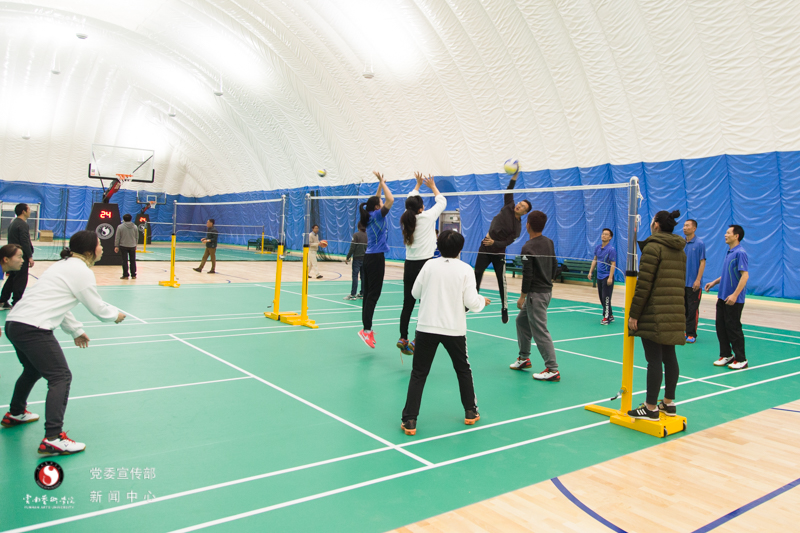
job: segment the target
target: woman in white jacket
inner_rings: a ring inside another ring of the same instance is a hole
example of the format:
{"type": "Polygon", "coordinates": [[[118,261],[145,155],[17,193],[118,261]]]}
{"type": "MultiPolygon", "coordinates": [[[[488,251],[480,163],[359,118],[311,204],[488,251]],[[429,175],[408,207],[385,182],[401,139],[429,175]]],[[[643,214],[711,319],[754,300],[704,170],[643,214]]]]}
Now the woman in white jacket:
{"type": "Polygon", "coordinates": [[[420,270],[429,259],[433,258],[436,247],[436,222],[441,214],[445,210],[447,203],[446,198],[439,192],[431,175],[424,179],[420,172],[415,172],[416,186],[408,195],[405,205],[406,211],[401,215],[400,223],[406,248],[406,257],[404,265],[404,299],[400,322],[400,338],[397,342],[397,346],[403,354],[410,355],[414,353],[414,341],[409,339],[408,331],[410,320],[416,301],[411,292],[420,270]],[[418,191],[423,183],[432,191],[435,197],[435,205],[425,212],[423,201],[418,191]]]}
{"type": "Polygon", "coordinates": [[[26,410],[28,395],[35,384],[42,376],[48,381],[48,391],[45,404],[45,437],[37,449],[40,454],[60,455],[82,452],[86,445],[68,438],[62,429],[72,376],[64,354],[52,330],[59,326],[73,337],[76,346],[86,349],[90,340],[70,311],[80,302],[95,316],[103,322],[122,322],[126,315],[102,300],[96,289],[96,280],[91,268],[102,256],[103,250],[98,237],[94,231],[80,231],[72,236],[68,247],[61,252],[62,259],[45,271],[35,285],[26,291],[25,297],[10,311],[6,321],[6,334],[15,349],[24,370],[16,383],[9,410],[0,422],[7,428],[36,421],[40,417],[26,410]]]}

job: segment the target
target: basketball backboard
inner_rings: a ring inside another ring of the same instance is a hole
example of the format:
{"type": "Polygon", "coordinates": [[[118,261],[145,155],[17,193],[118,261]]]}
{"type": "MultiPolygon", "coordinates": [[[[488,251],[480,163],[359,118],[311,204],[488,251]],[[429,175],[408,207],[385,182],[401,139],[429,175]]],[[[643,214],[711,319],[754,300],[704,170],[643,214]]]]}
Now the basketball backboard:
{"type": "Polygon", "coordinates": [[[136,200],[137,204],[141,204],[150,203],[152,208],[158,205],[165,205],[167,200],[166,193],[160,192],[153,192],[145,190],[136,190],[136,200]]]}
{"type": "Polygon", "coordinates": [[[89,166],[88,177],[94,179],[107,179],[114,180],[124,176],[130,176],[130,181],[144,183],[154,183],[154,150],[93,144],[89,166]]]}

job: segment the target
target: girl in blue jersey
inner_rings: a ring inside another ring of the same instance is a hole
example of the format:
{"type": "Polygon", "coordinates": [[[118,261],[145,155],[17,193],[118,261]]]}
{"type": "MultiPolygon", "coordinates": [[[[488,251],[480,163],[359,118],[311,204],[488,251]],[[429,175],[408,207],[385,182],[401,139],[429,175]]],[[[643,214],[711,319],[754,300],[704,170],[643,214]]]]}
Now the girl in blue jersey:
{"type": "Polygon", "coordinates": [[[385,270],[385,254],[389,252],[387,240],[388,221],[386,217],[394,201],[393,195],[387,186],[383,175],[374,170],[375,175],[379,181],[379,186],[375,196],[369,198],[367,202],[360,204],[359,209],[362,223],[366,228],[368,242],[363,264],[363,275],[362,280],[363,302],[362,314],[363,330],[359,331],[359,337],[371,348],[375,347],[374,334],[372,330],[372,323],[374,311],[381,293],[385,270]],[[382,192],[386,198],[385,203],[381,198],[382,192]]]}

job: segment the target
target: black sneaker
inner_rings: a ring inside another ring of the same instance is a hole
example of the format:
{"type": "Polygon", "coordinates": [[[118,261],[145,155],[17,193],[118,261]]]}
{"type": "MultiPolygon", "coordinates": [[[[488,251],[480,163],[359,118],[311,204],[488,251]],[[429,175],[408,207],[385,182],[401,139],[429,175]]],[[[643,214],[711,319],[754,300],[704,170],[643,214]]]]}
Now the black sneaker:
{"type": "Polygon", "coordinates": [[[194,271],[198,272],[202,272],[202,269],[200,268],[193,268],[194,271]]]}
{"type": "Polygon", "coordinates": [[[628,416],[632,418],[639,419],[658,421],[659,419],[659,410],[657,409],[652,411],[647,408],[645,404],[641,404],[638,408],[628,411],[628,416]]]}
{"type": "Polygon", "coordinates": [[[125,280],[129,279],[129,277],[127,276],[123,276],[121,277],[120,278],[120,279],[125,280]]]}
{"type": "Polygon", "coordinates": [[[416,419],[411,419],[401,423],[401,428],[406,435],[411,435],[411,436],[415,435],[416,431],[416,419]]]}
{"type": "Polygon", "coordinates": [[[475,410],[465,410],[465,419],[464,423],[467,425],[473,425],[481,418],[476,408],[475,410]]]}
{"type": "Polygon", "coordinates": [[[0,304],[0,310],[10,310],[14,307],[7,302],[2,302],[4,303],[0,304]]]}
{"type": "Polygon", "coordinates": [[[502,322],[505,324],[509,322],[508,309],[506,308],[502,308],[501,313],[502,322]]]}
{"type": "Polygon", "coordinates": [[[658,405],[658,410],[664,413],[668,416],[676,416],[677,410],[675,403],[668,405],[662,400],[658,405]]]}

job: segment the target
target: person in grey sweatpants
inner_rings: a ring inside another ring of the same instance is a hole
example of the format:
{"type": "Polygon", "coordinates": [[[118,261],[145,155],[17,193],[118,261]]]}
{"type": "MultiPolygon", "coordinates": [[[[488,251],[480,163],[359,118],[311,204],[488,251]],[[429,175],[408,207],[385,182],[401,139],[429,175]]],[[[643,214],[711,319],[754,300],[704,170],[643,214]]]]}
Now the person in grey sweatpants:
{"type": "Polygon", "coordinates": [[[123,224],[117,227],[115,238],[115,247],[114,251],[117,253],[122,253],[122,264],[123,274],[121,279],[128,279],[129,275],[128,263],[130,262],[130,274],[133,279],[137,278],[136,257],[136,247],[138,243],[139,233],[139,229],[132,221],[132,216],[126,213],[123,217],[123,224]]]}
{"type": "Polygon", "coordinates": [[[519,348],[519,357],[509,368],[516,370],[530,368],[531,339],[535,340],[538,349],[545,363],[545,370],[540,373],[533,373],[533,379],[543,381],[561,381],[553,343],[547,327],[547,311],[552,295],[552,281],[556,274],[557,265],[553,241],[541,234],[547,222],[547,215],[540,211],[531,211],[528,215],[526,228],[530,238],[522,247],[521,256],[523,263],[523,277],[521,295],[516,305],[520,310],[516,320],[517,335],[519,348]]]}

